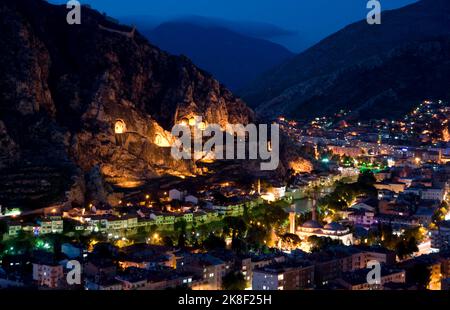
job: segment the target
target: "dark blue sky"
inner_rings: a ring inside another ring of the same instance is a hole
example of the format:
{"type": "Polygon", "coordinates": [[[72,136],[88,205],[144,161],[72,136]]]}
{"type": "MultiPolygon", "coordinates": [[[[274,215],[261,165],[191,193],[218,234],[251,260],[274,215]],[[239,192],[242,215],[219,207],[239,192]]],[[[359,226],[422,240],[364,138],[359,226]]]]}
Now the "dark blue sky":
{"type": "MultiPolygon", "coordinates": [[[[79,0],[83,4],[89,4],[94,8],[105,12],[114,17],[133,15],[146,15],[163,19],[186,15],[197,15],[222,18],[241,21],[245,20],[271,23],[298,33],[298,37],[310,44],[318,41],[351,23],[365,18],[367,14],[366,4],[368,0],[122,0],[79,0]]],[[[383,10],[398,8],[417,1],[418,0],[380,0],[383,10]]],[[[49,0],[54,3],[65,3],[65,0],[49,0]]],[[[295,50],[295,45],[290,47],[295,50]]]]}

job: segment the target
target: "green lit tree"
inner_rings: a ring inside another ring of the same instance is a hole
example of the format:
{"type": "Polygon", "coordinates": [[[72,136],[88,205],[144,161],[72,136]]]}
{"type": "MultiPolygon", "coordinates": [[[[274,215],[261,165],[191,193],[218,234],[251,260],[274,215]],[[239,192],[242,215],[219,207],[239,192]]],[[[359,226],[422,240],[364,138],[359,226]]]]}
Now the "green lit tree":
{"type": "Polygon", "coordinates": [[[287,233],[283,235],[282,234],[281,239],[283,243],[288,244],[292,247],[296,247],[300,245],[301,244],[301,240],[299,236],[295,234],[294,234],[287,233]]]}
{"type": "Polygon", "coordinates": [[[251,225],[247,233],[247,237],[246,239],[250,247],[257,250],[261,249],[265,245],[265,241],[269,239],[270,237],[270,231],[260,226],[255,225],[251,225]]]}
{"type": "Polygon", "coordinates": [[[342,242],[339,240],[334,240],[328,237],[323,237],[311,236],[308,238],[308,242],[312,245],[312,251],[315,252],[321,252],[319,251],[325,250],[329,247],[335,245],[342,245],[342,242]]]}
{"type": "Polygon", "coordinates": [[[187,223],[184,219],[179,221],[178,221],[174,226],[176,232],[178,232],[178,247],[182,248],[186,247],[186,241],[187,243],[186,236],[187,223]]]}
{"type": "Polygon", "coordinates": [[[164,236],[162,240],[163,245],[169,247],[173,247],[174,245],[174,243],[171,237],[167,236],[164,236]]]}
{"type": "Polygon", "coordinates": [[[227,235],[231,235],[232,237],[233,238],[242,237],[244,236],[246,231],[247,231],[247,225],[244,220],[243,218],[233,217],[226,217],[224,220],[224,233],[227,235]]]}

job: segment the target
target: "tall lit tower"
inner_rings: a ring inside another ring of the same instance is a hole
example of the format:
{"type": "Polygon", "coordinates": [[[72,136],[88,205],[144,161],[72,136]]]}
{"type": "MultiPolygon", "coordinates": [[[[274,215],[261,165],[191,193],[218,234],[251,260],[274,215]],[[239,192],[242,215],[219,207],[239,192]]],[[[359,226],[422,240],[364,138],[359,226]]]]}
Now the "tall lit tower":
{"type": "Polygon", "coordinates": [[[316,160],[320,159],[319,158],[319,154],[320,155],[318,150],[318,146],[316,143],[314,146],[314,155],[316,160]]]}
{"type": "Polygon", "coordinates": [[[318,186],[314,186],[312,194],[312,202],[313,206],[312,207],[312,219],[313,221],[317,221],[318,220],[317,215],[317,205],[319,197],[319,190],[320,190],[318,186]]]}
{"type": "Polygon", "coordinates": [[[290,228],[289,230],[290,234],[295,234],[296,230],[296,216],[295,205],[291,205],[291,209],[289,213],[289,218],[290,228]]]}

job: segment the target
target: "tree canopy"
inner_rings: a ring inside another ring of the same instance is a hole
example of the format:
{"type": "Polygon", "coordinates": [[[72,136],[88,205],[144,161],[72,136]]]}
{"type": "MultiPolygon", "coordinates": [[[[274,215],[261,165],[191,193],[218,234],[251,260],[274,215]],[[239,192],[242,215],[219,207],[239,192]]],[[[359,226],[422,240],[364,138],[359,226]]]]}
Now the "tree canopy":
{"type": "Polygon", "coordinates": [[[245,276],[240,272],[231,272],[229,273],[223,277],[222,284],[222,288],[225,290],[229,290],[240,291],[244,290],[247,286],[247,281],[246,283],[245,276]]]}

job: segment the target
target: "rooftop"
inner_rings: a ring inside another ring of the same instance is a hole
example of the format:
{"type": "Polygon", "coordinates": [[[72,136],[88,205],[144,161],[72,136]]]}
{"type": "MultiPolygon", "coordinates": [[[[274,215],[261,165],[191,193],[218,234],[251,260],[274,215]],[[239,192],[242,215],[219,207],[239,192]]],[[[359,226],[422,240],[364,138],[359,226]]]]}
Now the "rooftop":
{"type": "MultiPolygon", "coordinates": [[[[367,284],[367,277],[368,273],[373,269],[367,268],[369,269],[362,269],[351,272],[347,272],[342,274],[341,279],[348,283],[352,285],[356,285],[367,284]]],[[[404,272],[404,270],[398,269],[392,269],[382,265],[381,268],[381,277],[383,277],[399,273],[404,272]]]]}
{"type": "Polygon", "coordinates": [[[346,229],[345,227],[340,224],[335,222],[332,222],[324,226],[325,231],[326,230],[335,231],[345,231],[346,229]]]}
{"type": "Polygon", "coordinates": [[[322,228],[322,224],[321,226],[317,221],[313,220],[310,220],[306,222],[302,225],[302,227],[307,228],[315,228],[319,229],[322,228]]]}
{"type": "Polygon", "coordinates": [[[299,269],[307,267],[312,266],[312,263],[308,261],[304,260],[305,261],[289,261],[282,263],[276,263],[265,266],[261,268],[255,269],[255,271],[259,271],[272,274],[280,274],[293,269],[299,269]]]}

